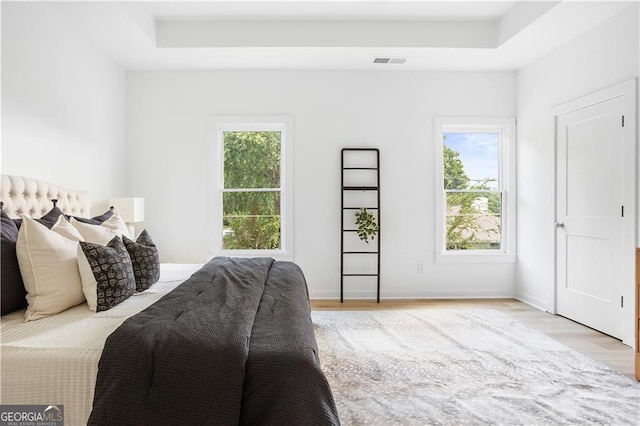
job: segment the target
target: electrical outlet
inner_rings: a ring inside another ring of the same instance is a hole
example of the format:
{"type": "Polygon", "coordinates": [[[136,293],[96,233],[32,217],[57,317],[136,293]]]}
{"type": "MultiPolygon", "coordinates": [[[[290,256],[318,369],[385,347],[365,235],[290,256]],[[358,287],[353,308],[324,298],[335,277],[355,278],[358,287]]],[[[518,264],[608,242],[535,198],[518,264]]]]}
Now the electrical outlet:
{"type": "Polygon", "coordinates": [[[420,260],[417,263],[417,272],[419,273],[423,273],[424,271],[424,262],[420,260]]]}

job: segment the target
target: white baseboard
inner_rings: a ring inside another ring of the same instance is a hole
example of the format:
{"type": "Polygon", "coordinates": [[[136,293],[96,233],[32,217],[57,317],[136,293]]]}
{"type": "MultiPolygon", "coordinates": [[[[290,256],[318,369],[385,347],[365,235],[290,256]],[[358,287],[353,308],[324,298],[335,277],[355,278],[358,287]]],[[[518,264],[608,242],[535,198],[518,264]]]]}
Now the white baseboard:
{"type": "MultiPolygon", "coordinates": [[[[516,298],[512,293],[491,290],[484,291],[476,291],[472,294],[468,292],[431,292],[427,294],[421,294],[398,292],[385,292],[380,295],[381,300],[418,299],[481,299],[504,298],[516,298]]],[[[376,295],[370,291],[357,292],[351,291],[344,294],[344,299],[371,300],[376,300],[376,295]]],[[[314,299],[335,300],[340,298],[339,292],[324,292],[310,292],[310,299],[314,299]]]]}
{"type": "Polygon", "coordinates": [[[537,309],[541,310],[545,312],[550,312],[548,308],[548,303],[541,299],[533,297],[529,295],[523,294],[519,294],[515,296],[515,300],[516,299],[537,309]]]}

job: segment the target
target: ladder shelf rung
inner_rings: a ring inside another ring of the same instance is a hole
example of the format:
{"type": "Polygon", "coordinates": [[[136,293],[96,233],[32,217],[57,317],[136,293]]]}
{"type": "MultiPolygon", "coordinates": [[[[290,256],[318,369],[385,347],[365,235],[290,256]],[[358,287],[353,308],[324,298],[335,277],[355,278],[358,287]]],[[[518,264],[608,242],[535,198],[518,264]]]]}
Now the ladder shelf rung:
{"type": "Polygon", "coordinates": [[[379,252],[377,251],[345,251],[342,253],[347,254],[379,254],[379,252]]]}
{"type": "MultiPolygon", "coordinates": [[[[360,210],[362,207],[343,207],[343,210],[360,210]]],[[[378,207],[364,207],[367,210],[378,210],[378,207]]]]}
{"type": "Polygon", "coordinates": [[[367,191],[375,191],[379,190],[379,187],[377,186],[343,186],[343,190],[349,190],[354,191],[352,190],[367,191]]]}
{"type": "Polygon", "coordinates": [[[353,277],[360,276],[364,277],[367,276],[376,277],[379,275],[377,274],[344,274],[342,275],[346,277],[348,276],[353,277]]]}

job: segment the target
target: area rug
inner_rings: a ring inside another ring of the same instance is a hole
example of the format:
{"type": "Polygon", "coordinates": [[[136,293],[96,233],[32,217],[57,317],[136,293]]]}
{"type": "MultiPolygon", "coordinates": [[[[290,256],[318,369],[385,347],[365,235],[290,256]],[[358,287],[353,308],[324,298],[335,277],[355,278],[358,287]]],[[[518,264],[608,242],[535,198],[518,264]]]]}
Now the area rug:
{"type": "Polygon", "coordinates": [[[378,311],[316,311],[312,312],[322,367],[332,387],[342,425],[517,425],[607,424],[612,425],[640,425],[640,383],[633,380],[497,311],[491,310],[433,310],[378,311]]]}

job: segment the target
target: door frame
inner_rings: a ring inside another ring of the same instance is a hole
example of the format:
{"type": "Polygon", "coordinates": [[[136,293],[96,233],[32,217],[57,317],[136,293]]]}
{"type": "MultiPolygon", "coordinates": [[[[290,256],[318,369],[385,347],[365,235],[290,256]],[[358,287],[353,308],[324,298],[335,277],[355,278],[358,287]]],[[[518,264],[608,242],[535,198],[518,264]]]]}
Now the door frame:
{"type": "MultiPolygon", "coordinates": [[[[640,239],[636,233],[640,229],[637,225],[637,190],[640,186],[638,182],[640,175],[637,171],[636,148],[636,107],[637,85],[636,79],[632,79],[551,108],[554,124],[554,189],[553,211],[554,222],[557,222],[557,185],[558,181],[557,168],[557,153],[558,145],[557,136],[559,116],[615,98],[622,97],[623,101],[624,127],[622,132],[623,136],[623,177],[624,181],[623,196],[624,209],[623,232],[623,270],[622,274],[623,278],[622,295],[624,299],[623,313],[622,336],[623,343],[633,347],[635,340],[635,321],[634,317],[636,292],[635,279],[635,250],[640,239]]],[[[557,230],[554,234],[554,271],[551,310],[553,314],[557,314],[557,257],[558,253],[557,244],[557,230]]]]}

